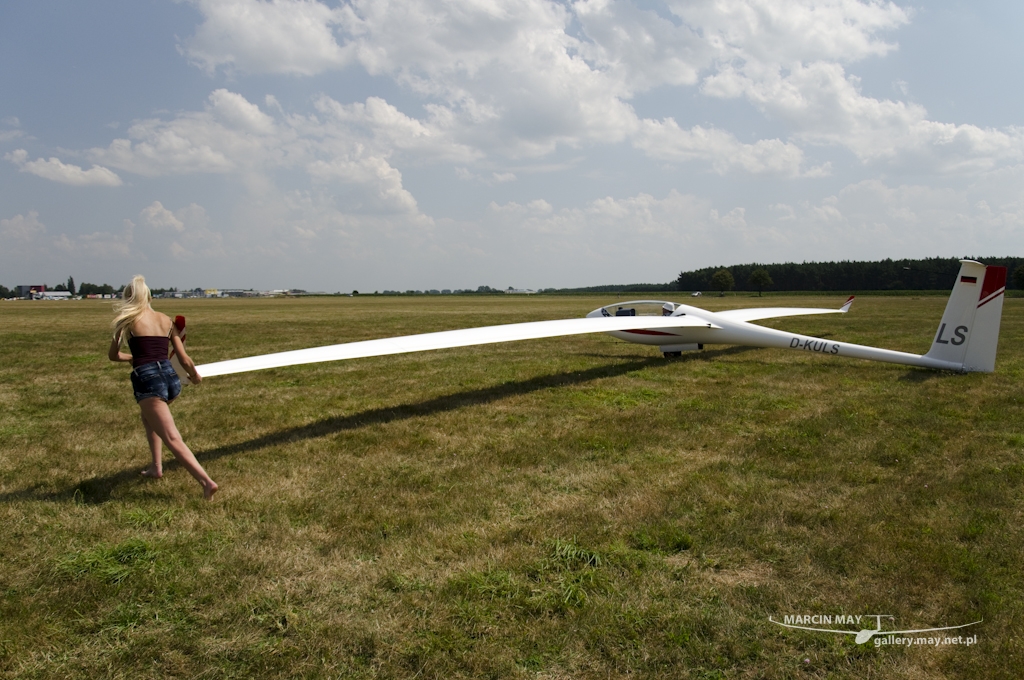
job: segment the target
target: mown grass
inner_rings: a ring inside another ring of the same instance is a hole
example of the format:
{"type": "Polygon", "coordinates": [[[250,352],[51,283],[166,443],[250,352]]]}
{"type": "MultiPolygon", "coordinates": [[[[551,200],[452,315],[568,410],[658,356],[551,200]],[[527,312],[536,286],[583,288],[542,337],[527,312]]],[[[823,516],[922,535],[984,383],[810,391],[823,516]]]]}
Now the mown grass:
{"type": "MultiPolygon", "coordinates": [[[[1006,300],[996,374],[955,375],[778,350],[717,347],[667,362],[654,350],[602,337],[564,338],[291,368],[217,378],[186,391],[173,410],[184,437],[222,488],[212,505],[202,502],[197,485],[174,464],[159,483],[138,478],[148,454],[124,367],[105,361],[109,305],[93,302],[0,304],[0,555],[0,672],[6,677],[614,677],[729,678],[790,677],[1018,677],[1023,664],[1024,583],[1021,578],[1024,469],[1023,300],[1006,300]],[[889,628],[926,628],[982,620],[974,647],[879,648],[844,637],[784,630],[767,619],[797,613],[893,614],[889,628]]],[[[191,354],[200,362],[345,341],[488,324],[577,316],[616,298],[363,298],[158,302],[158,309],[188,316],[191,354]]],[[[926,352],[945,298],[859,298],[851,315],[784,319],[772,325],[794,331],[915,352],[926,352]]],[[[702,299],[707,308],[759,305],[757,298],[702,299]]],[[[842,299],[798,297],[787,304],[834,306],[842,299]]]]}

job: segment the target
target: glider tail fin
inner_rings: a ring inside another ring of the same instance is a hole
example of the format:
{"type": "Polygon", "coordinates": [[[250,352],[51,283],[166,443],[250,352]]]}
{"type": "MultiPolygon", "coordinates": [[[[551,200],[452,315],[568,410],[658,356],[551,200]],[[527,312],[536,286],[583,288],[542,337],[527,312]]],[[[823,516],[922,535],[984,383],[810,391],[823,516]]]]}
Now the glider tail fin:
{"type": "Polygon", "coordinates": [[[1007,269],[999,266],[986,266],[973,260],[961,260],[961,267],[931,348],[925,356],[947,362],[960,365],[964,372],[990,372],[994,370],[1007,269]]]}

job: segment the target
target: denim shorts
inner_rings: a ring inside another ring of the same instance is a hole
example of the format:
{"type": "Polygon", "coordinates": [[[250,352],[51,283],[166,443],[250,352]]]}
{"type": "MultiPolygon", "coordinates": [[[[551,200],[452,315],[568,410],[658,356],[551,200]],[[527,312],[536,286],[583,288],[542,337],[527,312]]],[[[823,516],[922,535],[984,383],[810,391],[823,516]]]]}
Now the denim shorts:
{"type": "Polygon", "coordinates": [[[181,383],[169,360],[163,360],[145,364],[134,369],[130,375],[136,401],[140,402],[144,399],[155,397],[159,398],[168,403],[172,402],[179,394],[181,390],[181,383]]]}

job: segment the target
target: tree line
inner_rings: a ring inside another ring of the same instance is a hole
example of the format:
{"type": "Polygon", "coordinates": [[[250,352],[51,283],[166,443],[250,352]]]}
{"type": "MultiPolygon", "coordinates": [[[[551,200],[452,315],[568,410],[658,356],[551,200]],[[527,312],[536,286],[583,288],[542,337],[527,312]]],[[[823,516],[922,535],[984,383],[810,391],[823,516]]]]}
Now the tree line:
{"type": "MultiPolygon", "coordinates": [[[[881,290],[948,290],[952,287],[960,266],[958,258],[928,258],[917,260],[903,260],[820,262],[769,264],[752,263],[725,267],[709,267],[680,274],[674,283],[675,289],[681,291],[726,290],[755,291],[770,289],[782,291],[858,291],[881,290]]],[[[1014,257],[977,258],[985,264],[1006,266],[1010,274],[1007,287],[1024,288],[1024,258],[1014,257]]]]}
{"type": "MultiPolygon", "coordinates": [[[[124,284],[116,288],[108,284],[96,284],[84,282],[76,286],[74,278],[69,276],[66,282],[57,284],[52,287],[47,284],[43,284],[44,290],[66,291],[74,295],[86,296],[91,295],[108,295],[119,294],[123,290],[124,284]]],[[[14,297],[17,293],[17,288],[10,289],[0,284],[0,299],[14,297]]],[[[165,292],[177,292],[177,288],[158,288],[151,289],[152,295],[157,296],[165,292]]]]}

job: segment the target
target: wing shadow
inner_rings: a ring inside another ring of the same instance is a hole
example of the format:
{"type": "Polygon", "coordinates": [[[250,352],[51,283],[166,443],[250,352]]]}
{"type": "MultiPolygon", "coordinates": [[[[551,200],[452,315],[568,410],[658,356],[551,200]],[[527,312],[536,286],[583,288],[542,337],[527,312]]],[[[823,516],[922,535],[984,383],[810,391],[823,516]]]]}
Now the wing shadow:
{"type": "MultiPolygon", "coordinates": [[[[309,424],[285,429],[248,440],[194,453],[198,460],[205,463],[228,456],[253,452],[271,446],[328,436],[332,434],[378,424],[384,424],[451,411],[470,406],[484,405],[514,396],[527,394],[541,390],[583,384],[597,379],[618,376],[652,366],[666,364],[662,356],[647,357],[581,371],[558,373],[435,397],[421,402],[376,408],[345,416],[331,416],[309,424]]],[[[37,484],[0,494],[0,502],[7,503],[24,500],[71,501],[95,504],[108,502],[116,489],[127,484],[136,485],[148,482],[140,477],[138,466],[107,475],[89,478],[57,490],[45,490],[47,485],[37,484]]],[[[164,466],[164,472],[181,467],[175,460],[168,460],[164,466]]]]}
{"type": "MultiPolygon", "coordinates": [[[[204,463],[228,456],[253,452],[271,446],[328,436],[332,434],[378,424],[384,424],[451,411],[466,407],[492,403],[509,397],[527,394],[545,389],[578,385],[602,378],[614,377],[653,366],[664,366],[667,359],[657,356],[627,357],[630,361],[591,368],[583,371],[557,373],[436,397],[422,402],[377,408],[346,416],[331,416],[312,423],[267,434],[245,441],[196,452],[197,459],[204,463]]],[[[55,491],[47,489],[43,483],[0,494],[0,502],[7,503],[23,500],[74,501],[90,504],[101,504],[109,501],[116,489],[124,485],[141,485],[149,482],[140,477],[138,466],[107,475],[89,478],[55,491]]],[[[683,363],[737,354],[758,349],[744,346],[729,346],[722,349],[694,352],[672,359],[671,363],[683,363]]],[[[168,460],[163,467],[165,471],[181,468],[176,460],[168,460]]],[[[612,359],[622,359],[622,356],[606,356],[612,359]]]]}

